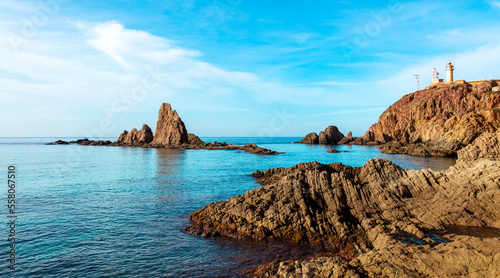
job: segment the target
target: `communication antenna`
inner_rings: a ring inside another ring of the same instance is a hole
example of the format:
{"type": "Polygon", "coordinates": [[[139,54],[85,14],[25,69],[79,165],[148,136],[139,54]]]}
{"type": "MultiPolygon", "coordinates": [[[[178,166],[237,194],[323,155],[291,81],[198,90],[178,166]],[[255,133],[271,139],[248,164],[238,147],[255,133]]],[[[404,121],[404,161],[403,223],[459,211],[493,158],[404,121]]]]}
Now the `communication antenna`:
{"type": "Polygon", "coordinates": [[[439,82],[439,71],[438,73],[435,67],[432,72],[433,83],[439,82]]]}
{"type": "Polygon", "coordinates": [[[453,51],[453,70],[455,66],[455,56],[453,51]]]}
{"type": "Polygon", "coordinates": [[[417,92],[419,89],[419,76],[421,75],[418,75],[414,74],[415,77],[417,82],[417,92]]]}

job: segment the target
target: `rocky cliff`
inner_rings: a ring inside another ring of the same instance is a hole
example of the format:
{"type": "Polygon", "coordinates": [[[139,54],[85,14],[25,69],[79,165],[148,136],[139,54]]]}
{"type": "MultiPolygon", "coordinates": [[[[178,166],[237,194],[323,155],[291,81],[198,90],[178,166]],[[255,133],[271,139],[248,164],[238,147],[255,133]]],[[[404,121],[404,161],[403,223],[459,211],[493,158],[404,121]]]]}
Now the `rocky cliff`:
{"type": "Polygon", "coordinates": [[[500,228],[500,131],[493,133],[485,132],[470,145],[459,151],[457,164],[446,171],[438,172],[427,170],[405,170],[387,160],[373,159],[361,167],[353,167],[337,164],[303,163],[290,168],[279,168],[253,173],[265,186],[227,200],[213,203],[191,214],[192,225],[185,229],[190,232],[210,236],[225,236],[262,239],[281,239],[322,246],[327,254],[338,256],[295,262],[276,262],[259,268],[254,274],[261,277],[311,277],[315,275],[319,277],[354,277],[358,275],[372,277],[386,276],[409,277],[455,275],[464,277],[470,275],[494,277],[500,275],[500,255],[496,252],[500,246],[500,238],[487,238],[450,232],[451,226],[481,227],[500,228]]]}
{"type": "Polygon", "coordinates": [[[340,132],[336,126],[328,126],[325,130],[320,132],[319,135],[314,132],[310,133],[303,138],[303,139],[295,143],[313,144],[332,145],[336,144],[344,138],[344,135],[340,132]]]}
{"type": "Polygon", "coordinates": [[[363,141],[368,142],[386,143],[394,140],[400,144],[386,146],[386,152],[407,153],[415,155],[440,155],[445,156],[456,153],[456,151],[467,145],[484,132],[495,132],[500,125],[500,94],[497,80],[493,80],[470,84],[445,84],[433,85],[428,88],[406,95],[387,109],[380,117],[378,121],[361,137],[363,141]]]}

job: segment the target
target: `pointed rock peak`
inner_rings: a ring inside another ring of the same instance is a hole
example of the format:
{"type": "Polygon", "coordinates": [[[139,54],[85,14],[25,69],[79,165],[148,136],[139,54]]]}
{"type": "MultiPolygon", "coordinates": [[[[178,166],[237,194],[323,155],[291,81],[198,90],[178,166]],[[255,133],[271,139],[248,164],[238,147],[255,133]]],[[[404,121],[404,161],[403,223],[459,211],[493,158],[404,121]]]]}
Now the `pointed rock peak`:
{"type": "Polygon", "coordinates": [[[160,111],[172,111],[171,105],[168,103],[162,103],[161,108],[160,106],[160,111]]]}
{"type": "Polygon", "coordinates": [[[178,146],[185,143],[188,143],[188,138],[187,131],[183,122],[175,110],[173,110],[170,104],[166,103],[162,103],[161,107],[160,107],[158,119],[153,141],[153,145],[158,146],[178,146]]]}

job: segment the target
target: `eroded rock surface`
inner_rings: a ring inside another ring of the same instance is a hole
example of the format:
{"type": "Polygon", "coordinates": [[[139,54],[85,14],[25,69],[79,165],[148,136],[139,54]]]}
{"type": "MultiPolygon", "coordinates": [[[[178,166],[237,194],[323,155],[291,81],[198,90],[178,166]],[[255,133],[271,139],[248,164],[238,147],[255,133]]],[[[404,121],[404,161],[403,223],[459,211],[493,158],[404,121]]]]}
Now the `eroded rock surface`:
{"type": "Polygon", "coordinates": [[[406,95],[387,109],[380,117],[377,123],[370,127],[366,134],[359,139],[361,143],[371,142],[384,144],[393,141],[397,141],[407,146],[395,148],[390,145],[386,147],[387,152],[393,153],[399,151],[410,154],[436,153],[439,157],[449,153],[456,156],[456,151],[466,146],[484,132],[495,132],[500,126],[500,92],[492,90],[498,86],[498,79],[474,84],[447,84],[434,85],[426,89],[406,95]]]}
{"type": "Polygon", "coordinates": [[[163,103],[160,108],[159,114],[153,141],[151,146],[159,147],[163,147],[178,146],[189,143],[188,140],[188,134],[184,123],[179,116],[175,110],[172,110],[171,105],[167,103],[163,103]]]}
{"type": "Polygon", "coordinates": [[[148,125],[144,124],[139,132],[136,128],[134,128],[129,132],[125,130],[119,137],[118,140],[113,143],[114,145],[125,146],[143,146],[148,144],[152,142],[153,140],[153,135],[152,131],[148,125]]]}
{"type": "Polygon", "coordinates": [[[337,143],[340,145],[343,144],[348,144],[354,141],[356,139],[352,136],[352,132],[350,130],[349,133],[337,143]]]}
{"type": "Polygon", "coordinates": [[[117,141],[113,142],[105,140],[92,141],[87,138],[69,142],[59,140],[47,145],[60,145],[76,143],[82,145],[100,145],[123,146],[138,147],[161,148],[192,149],[225,150],[240,150],[254,154],[271,155],[279,154],[278,152],[259,147],[255,144],[249,144],[241,146],[236,146],[222,142],[205,143],[199,137],[192,133],[188,133],[184,124],[180,117],[175,110],[172,110],[171,105],[167,103],[163,103],[160,108],[159,113],[156,130],[154,136],[149,126],[144,124],[139,132],[135,127],[129,132],[125,130],[119,137],[117,141]]]}
{"type": "Polygon", "coordinates": [[[205,145],[205,142],[200,139],[199,137],[194,134],[190,133],[188,133],[188,144],[193,145],[205,145]]]}
{"type": "Polygon", "coordinates": [[[307,134],[305,137],[298,142],[296,143],[311,144],[318,144],[319,141],[318,134],[314,132],[307,134]]]}
{"type": "Polygon", "coordinates": [[[251,190],[240,196],[210,204],[190,215],[193,224],[185,229],[195,234],[263,239],[272,238],[322,246],[331,257],[289,262],[277,262],[264,266],[253,274],[260,277],[330,277],[382,276],[397,277],[410,277],[454,275],[461,276],[494,277],[500,275],[500,239],[450,234],[437,238],[430,235],[434,231],[445,231],[449,225],[500,228],[500,131],[495,133],[484,133],[471,144],[458,152],[457,164],[445,171],[439,172],[428,170],[405,170],[387,160],[373,158],[361,167],[352,167],[339,164],[324,165],[316,162],[299,164],[289,168],[278,168],[255,172],[253,176],[261,178],[260,182],[264,187],[251,190]],[[405,243],[402,237],[408,237],[422,245],[405,243]]]}
{"type": "Polygon", "coordinates": [[[320,131],[319,135],[314,132],[310,133],[303,138],[303,139],[295,143],[314,144],[331,145],[336,144],[344,138],[344,135],[340,132],[336,126],[330,126],[325,129],[325,131],[320,131]]]}

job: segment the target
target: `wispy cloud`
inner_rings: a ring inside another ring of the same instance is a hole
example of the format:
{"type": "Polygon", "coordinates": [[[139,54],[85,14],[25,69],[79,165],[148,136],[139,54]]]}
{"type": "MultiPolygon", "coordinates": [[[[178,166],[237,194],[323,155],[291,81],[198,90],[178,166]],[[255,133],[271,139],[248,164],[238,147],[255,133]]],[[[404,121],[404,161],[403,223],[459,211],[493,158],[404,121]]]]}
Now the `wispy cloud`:
{"type": "Polygon", "coordinates": [[[500,1],[490,1],[490,5],[495,8],[500,8],[500,1]]]}

